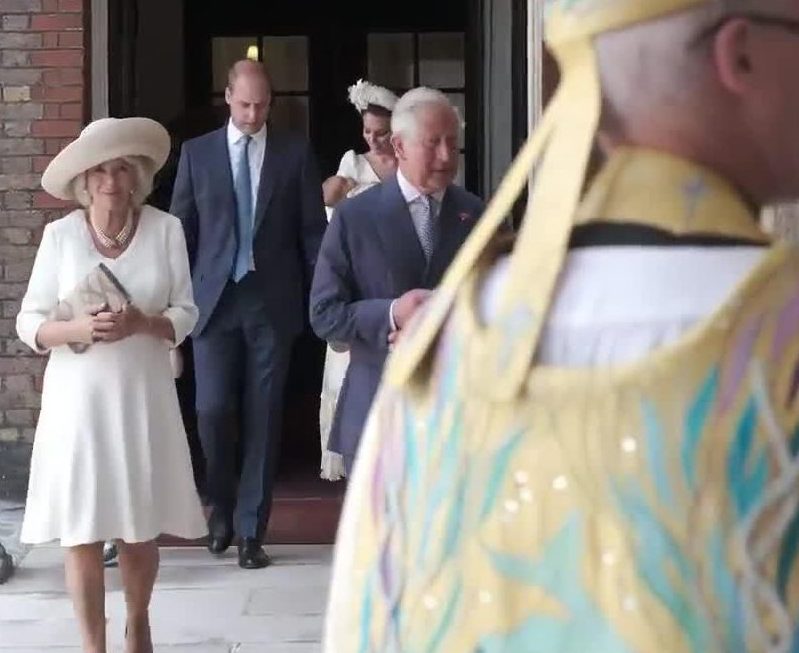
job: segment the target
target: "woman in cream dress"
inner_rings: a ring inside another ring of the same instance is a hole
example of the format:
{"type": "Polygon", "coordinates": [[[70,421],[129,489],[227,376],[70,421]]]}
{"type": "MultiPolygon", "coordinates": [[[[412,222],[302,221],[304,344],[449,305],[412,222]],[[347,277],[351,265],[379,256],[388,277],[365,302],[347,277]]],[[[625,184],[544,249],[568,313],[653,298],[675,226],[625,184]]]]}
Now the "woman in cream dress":
{"type": "MultiPolygon", "coordinates": [[[[333,217],[335,205],[342,200],[360,193],[394,173],[396,166],[396,160],[391,142],[391,115],[398,97],[387,89],[360,80],[349,88],[349,99],[361,116],[363,124],[363,138],[368,147],[367,152],[359,154],[352,150],[347,151],[343,156],[336,174],[325,181],[323,188],[328,221],[333,217]]],[[[327,480],[340,480],[344,475],[344,465],[340,455],[327,450],[328,439],[335,414],[339,394],[349,362],[349,354],[333,345],[327,347],[320,408],[320,424],[322,459],[320,476],[327,480]]]]}
{"type": "Polygon", "coordinates": [[[103,653],[107,650],[103,555],[103,541],[115,541],[119,547],[119,563],[126,600],[125,653],[152,653],[148,612],[150,598],[160,562],[155,539],[162,533],[189,539],[203,537],[208,532],[194,482],[170,361],[170,348],[179,344],[193,328],[199,314],[193,300],[183,229],[177,218],[142,203],[150,191],[153,175],[164,162],[171,146],[168,134],[160,124],[146,118],[104,119],[93,122],[50,163],[41,180],[45,190],[57,198],[79,202],[83,207],[46,226],[17,320],[18,337],[36,352],[50,355],[44,377],[40,417],[36,431],[21,541],[32,545],[57,541],[65,548],[66,577],[87,653],[103,653]],[[129,295],[128,303],[117,313],[103,306],[69,320],[55,320],[53,310],[100,264],[107,266],[129,295]],[[79,354],[68,345],[89,346],[79,354]]]}

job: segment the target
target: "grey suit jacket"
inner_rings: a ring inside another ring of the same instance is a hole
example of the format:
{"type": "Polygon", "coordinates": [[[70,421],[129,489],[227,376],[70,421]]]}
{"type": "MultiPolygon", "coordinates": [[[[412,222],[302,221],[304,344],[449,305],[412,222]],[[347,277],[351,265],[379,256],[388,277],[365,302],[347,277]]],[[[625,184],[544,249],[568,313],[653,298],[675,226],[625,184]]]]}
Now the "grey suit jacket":
{"type": "Polygon", "coordinates": [[[311,288],[310,315],[311,326],[319,337],[329,342],[343,343],[349,346],[351,358],[340,396],[328,446],[330,450],[345,454],[354,454],[373,398],[379,383],[388,349],[391,302],[410,289],[435,287],[483,211],[484,205],[479,198],[457,186],[450,186],[445,193],[438,218],[439,236],[436,248],[428,265],[421,247],[406,203],[395,177],[338,205],[322,242],[311,288]]]}

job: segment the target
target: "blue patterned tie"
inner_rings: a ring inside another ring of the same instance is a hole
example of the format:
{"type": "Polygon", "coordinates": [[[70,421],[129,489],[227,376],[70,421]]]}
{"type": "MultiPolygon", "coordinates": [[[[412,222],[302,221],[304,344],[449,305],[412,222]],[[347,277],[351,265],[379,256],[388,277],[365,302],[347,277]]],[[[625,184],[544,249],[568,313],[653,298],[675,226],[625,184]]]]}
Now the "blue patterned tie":
{"type": "Polygon", "coordinates": [[[235,192],[237,208],[237,250],[233,275],[234,281],[238,282],[250,271],[252,256],[252,237],[253,227],[252,192],[249,159],[249,147],[251,140],[250,135],[243,135],[243,145],[237,168],[237,174],[235,178],[235,192]]]}

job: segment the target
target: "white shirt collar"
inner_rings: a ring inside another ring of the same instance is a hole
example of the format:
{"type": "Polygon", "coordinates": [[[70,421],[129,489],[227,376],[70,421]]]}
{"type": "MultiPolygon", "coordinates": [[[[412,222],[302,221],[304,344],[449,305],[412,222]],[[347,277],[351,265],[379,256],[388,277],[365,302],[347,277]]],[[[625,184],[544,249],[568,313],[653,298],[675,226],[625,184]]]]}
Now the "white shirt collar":
{"type": "MultiPolygon", "coordinates": [[[[422,192],[420,191],[408,181],[399,168],[397,170],[397,180],[402,194],[407,204],[410,204],[422,196],[422,192]]],[[[433,197],[440,206],[444,196],[445,192],[443,189],[432,194],[433,197]]]]}
{"type": "MultiPolygon", "coordinates": [[[[227,130],[227,136],[228,146],[236,145],[245,134],[237,128],[231,119],[228,119],[227,130]]],[[[266,124],[265,123],[259,131],[252,135],[253,140],[260,145],[264,144],[266,140],[267,130],[266,124]]]]}

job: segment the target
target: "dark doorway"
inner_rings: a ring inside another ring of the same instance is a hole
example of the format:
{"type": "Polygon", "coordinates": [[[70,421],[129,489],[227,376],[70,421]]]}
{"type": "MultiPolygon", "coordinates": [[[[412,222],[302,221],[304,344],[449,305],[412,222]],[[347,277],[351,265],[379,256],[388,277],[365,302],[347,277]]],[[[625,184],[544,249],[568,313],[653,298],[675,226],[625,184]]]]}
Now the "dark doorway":
{"type": "MultiPolygon", "coordinates": [[[[158,178],[153,203],[168,208],[180,144],[185,140],[222,125],[227,115],[223,95],[225,73],[231,61],[248,56],[266,61],[274,80],[274,104],[270,121],[277,127],[306,133],[313,145],[323,178],[334,173],[344,152],[362,147],[360,118],[347,99],[347,87],[362,78],[391,88],[398,93],[418,85],[430,85],[445,91],[460,108],[466,125],[462,146],[461,183],[474,192],[479,189],[480,97],[480,20],[478,0],[407,0],[401,4],[356,0],[335,4],[314,0],[259,2],[252,0],[215,0],[203,3],[184,1],[183,24],[174,26],[185,42],[183,65],[170,68],[182,70],[183,78],[158,80],[161,85],[183,85],[183,111],[167,125],[175,141],[171,159],[158,178]]],[[[296,344],[286,392],[284,433],[275,505],[267,539],[273,542],[333,542],[345,484],[319,480],[320,447],[318,421],[324,346],[307,328],[296,344]]],[[[138,109],[137,81],[148,75],[159,75],[159,70],[141,70],[141,48],[158,48],[158,44],[140,37],[139,13],[146,5],[151,13],[157,0],[110,0],[109,7],[110,34],[109,69],[113,71],[109,100],[112,116],[147,114],[138,109]]],[[[196,458],[198,447],[194,425],[191,357],[185,375],[179,384],[185,420],[196,458]]],[[[202,483],[201,464],[195,459],[198,482],[202,483]]]]}
{"type": "Polygon", "coordinates": [[[397,93],[422,84],[443,89],[460,106],[467,125],[463,147],[465,166],[463,181],[471,188],[477,183],[477,159],[470,152],[476,125],[469,122],[472,107],[479,101],[476,67],[470,65],[468,53],[479,33],[470,12],[471,0],[407,0],[401,4],[356,0],[330,5],[311,0],[288,2],[253,2],[249,0],[229,0],[221,11],[216,2],[193,6],[186,14],[185,33],[187,52],[186,100],[189,106],[223,105],[224,72],[231,61],[249,54],[267,62],[274,79],[275,97],[272,121],[279,125],[307,133],[318,155],[323,175],[334,173],[344,151],[360,145],[360,120],[346,98],[347,87],[361,78],[389,87],[397,93]]]}

